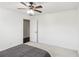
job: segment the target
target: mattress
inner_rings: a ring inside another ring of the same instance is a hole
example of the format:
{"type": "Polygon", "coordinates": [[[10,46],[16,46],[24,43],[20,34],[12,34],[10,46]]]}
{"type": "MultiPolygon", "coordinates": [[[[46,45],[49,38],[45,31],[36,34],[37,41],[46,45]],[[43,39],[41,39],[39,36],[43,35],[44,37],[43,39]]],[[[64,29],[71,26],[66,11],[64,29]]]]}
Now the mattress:
{"type": "Polygon", "coordinates": [[[0,57],[50,57],[50,55],[47,51],[34,47],[28,45],[22,44],[17,46],[16,46],[5,50],[0,52],[0,57]]]}

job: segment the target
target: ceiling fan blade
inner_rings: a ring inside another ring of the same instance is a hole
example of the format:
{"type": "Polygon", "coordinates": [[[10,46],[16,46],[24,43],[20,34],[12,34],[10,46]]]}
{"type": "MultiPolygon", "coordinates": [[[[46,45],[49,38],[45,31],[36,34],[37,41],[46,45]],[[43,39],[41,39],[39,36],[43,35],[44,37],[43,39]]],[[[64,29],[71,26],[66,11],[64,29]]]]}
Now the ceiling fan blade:
{"type": "Polygon", "coordinates": [[[22,5],[27,6],[24,2],[20,2],[22,5]]]}
{"type": "Polygon", "coordinates": [[[33,10],[40,13],[42,13],[42,11],[38,10],[33,10]]]}
{"type": "Polygon", "coordinates": [[[20,9],[27,9],[25,8],[17,8],[20,9]]]}
{"type": "Polygon", "coordinates": [[[34,7],[36,8],[44,8],[40,5],[38,6],[34,7]]]}

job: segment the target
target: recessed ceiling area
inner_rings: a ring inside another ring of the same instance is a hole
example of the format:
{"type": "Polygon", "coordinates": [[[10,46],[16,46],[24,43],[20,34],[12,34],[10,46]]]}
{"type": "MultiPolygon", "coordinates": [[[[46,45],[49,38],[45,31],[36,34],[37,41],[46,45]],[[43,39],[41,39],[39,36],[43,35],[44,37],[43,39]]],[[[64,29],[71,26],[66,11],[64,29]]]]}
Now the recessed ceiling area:
{"type": "MultiPolygon", "coordinates": [[[[46,13],[51,13],[58,12],[66,10],[73,9],[77,8],[79,6],[79,2],[34,2],[39,5],[39,4],[43,6],[43,7],[44,8],[40,9],[43,13],[41,14],[46,13]]],[[[27,13],[25,12],[29,9],[27,7],[27,10],[19,10],[16,8],[21,7],[25,7],[23,5],[18,2],[0,2],[0,7],[4,8],[8,8],[9,9],[18,11],[23,13],[27,13]]],[[[38,12],[37,14],[39,14],[38,12]]]]}

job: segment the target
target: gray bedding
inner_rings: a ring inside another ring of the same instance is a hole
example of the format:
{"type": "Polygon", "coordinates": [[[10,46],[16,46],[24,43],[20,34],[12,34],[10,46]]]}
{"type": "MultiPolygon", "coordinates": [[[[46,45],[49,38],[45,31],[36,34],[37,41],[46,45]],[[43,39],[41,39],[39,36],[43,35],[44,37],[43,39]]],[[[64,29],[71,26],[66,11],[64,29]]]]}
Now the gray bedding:
{"type": "Polygon", "coordinates": [[[38,48],[30,46],[23,44],[16,46],[8,49],[0,52],[0,57],[50,57],[50,54],[48,52],[38,48]]]}

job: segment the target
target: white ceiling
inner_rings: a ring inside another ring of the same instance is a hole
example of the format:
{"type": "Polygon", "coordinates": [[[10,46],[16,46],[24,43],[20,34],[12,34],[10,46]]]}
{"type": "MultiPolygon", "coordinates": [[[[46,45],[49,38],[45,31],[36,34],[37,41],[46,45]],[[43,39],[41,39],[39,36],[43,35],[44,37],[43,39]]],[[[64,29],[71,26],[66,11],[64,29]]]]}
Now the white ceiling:
{"type": "MultiPolygon", "coordinates": [[[[77,8],[79,6],[79,2],[37,2],[38,5],[42,4],[41,5],[44,7],[41,9],[39,9],[43,11],[43,13],[46,13],[57,12],[66,10],[73,9],[77,8]]],[[[0,2],[0,7],[7,8],[13,10],[19,11],[25,13],[26,13],[26,10],[19,10],[16,8],[21,7],[25,7],[23,5],[18,2],[0,2]]]]}

